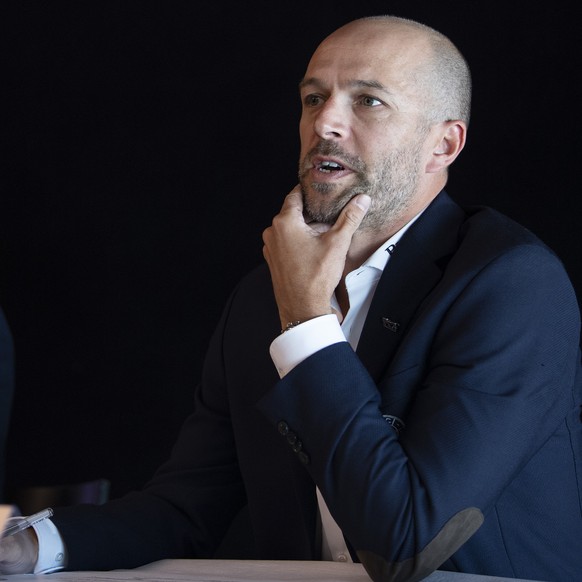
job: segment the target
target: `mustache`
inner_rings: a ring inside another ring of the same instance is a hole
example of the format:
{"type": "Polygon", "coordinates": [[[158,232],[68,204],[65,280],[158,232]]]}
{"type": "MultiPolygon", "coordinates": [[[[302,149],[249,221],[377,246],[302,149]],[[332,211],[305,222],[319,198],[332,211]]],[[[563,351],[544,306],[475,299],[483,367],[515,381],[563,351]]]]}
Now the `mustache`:
{"type": "Polygon", "coordinates": [[[308,152],[304,159],[302,166],[303,166],[315,156],[328,156],[336,158],[342,161],[353,170],[359,172],[364,172],[366,168],[365,163],[358,157],[347,153],[340,145],[333,141],[326,140],[322,140],[310,150],[308,152]]]}

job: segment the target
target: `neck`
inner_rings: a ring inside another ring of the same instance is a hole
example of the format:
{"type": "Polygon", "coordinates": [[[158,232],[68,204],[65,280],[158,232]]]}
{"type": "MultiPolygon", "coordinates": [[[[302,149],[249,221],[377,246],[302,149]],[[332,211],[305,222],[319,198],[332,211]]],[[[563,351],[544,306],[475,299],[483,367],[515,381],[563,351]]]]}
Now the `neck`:
{"type": "Polygon", "coordinates": [[[346,258],[342,280],[344,279],[347,274],[361,266],[379,247],[383,243],[399,231],[413,216],[407,217],[381,229],[368,229],[364,228],[357,231],[353,236],[346,258]]]}
{"type": "Polygon", "coordinates": [[[343,273],[342,284],[347,274],[360,266],[377,250],[379,246],[394,235],[419,213],[429,205],[443,188],[446,182],[446,177],[441,177],[429,187],[422,190],[413,197],[411,203],[402,215],[386,221],[383,226],[374,228],[366,228],[365,221],[354,234],[348,252],[343,273]]]}

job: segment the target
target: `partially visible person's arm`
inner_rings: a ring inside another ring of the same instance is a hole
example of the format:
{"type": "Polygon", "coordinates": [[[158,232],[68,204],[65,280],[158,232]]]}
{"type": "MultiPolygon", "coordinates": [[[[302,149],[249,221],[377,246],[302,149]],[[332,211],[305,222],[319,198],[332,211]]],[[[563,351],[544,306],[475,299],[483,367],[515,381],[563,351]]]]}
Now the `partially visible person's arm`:
{"type": "MultiPolygon", "coordinates": [[[[56,527],[49,519],[45,519],[18,533],[0,539],[0,573],[7,574],[19,574],[28,573],[43,574],[61,570],[66,564],[66,552],[64,544],[56,527]]],[[[16,522],[19,517],[8,519],[8,526],[16,522]]]]}

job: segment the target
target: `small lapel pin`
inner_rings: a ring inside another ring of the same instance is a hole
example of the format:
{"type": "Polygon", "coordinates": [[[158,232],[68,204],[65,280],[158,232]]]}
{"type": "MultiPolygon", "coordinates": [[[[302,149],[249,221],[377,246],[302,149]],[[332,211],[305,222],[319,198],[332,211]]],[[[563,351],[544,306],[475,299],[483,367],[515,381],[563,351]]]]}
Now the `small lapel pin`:
{"type": "Polygon", "coordinates": [[[400,323],[395,322],[386,317],[382,317],[382,322],[384,327],[393,332],[397,332],[399,330],[400,324],[400,323]]]}
{"type": "Polygon", "coordinates": [[[383,417],[393,428],[396,432],[399,436],[405,427],[405,423],[399,418],[395,416],[391,415],[384,414],[383,417]]]}

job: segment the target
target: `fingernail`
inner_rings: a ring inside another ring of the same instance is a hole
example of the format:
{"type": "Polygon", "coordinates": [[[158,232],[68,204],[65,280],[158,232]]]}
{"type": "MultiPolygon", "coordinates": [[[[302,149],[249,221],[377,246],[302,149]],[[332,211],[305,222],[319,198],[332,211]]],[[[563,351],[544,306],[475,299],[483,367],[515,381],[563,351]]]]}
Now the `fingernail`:
{"type": "Polygon", "coordinates": [[[369,206],[370,208],[371,200],[370,195],[362,194],[356,198],[356,204],[361,208],[364,210],[368,210],[369,206]]]}

